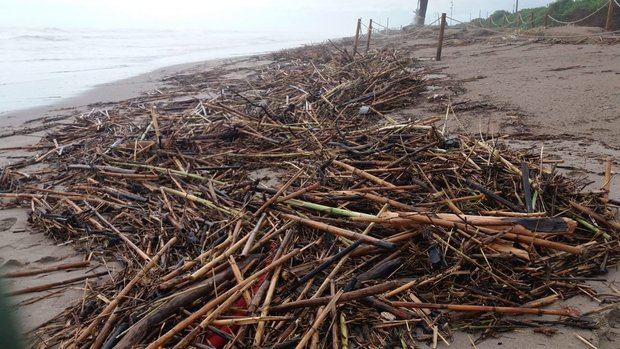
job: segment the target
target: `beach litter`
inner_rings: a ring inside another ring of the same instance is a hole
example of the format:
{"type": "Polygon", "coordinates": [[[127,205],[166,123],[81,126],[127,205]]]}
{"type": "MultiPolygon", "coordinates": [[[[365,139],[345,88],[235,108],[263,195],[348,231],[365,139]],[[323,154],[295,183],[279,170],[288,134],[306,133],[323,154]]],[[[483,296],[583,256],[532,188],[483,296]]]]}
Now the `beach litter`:
{"type": "Polygon", "coordinates": [[[171,78],[167,102],[155,101],[148,95],[83,115],[70,124],[51,130],[40,143],[41,153],[5,168],[0,179],[4,206],[19,205],[31,208],[30,224],[59,242],[70,241],[93,260],[116,260],[124,265],[110,280],[84,289],[84,299],[32,334],[35,347],[144,348],[321,347],[404,347],[421,342],[448,343],[455,328],[479,333],[479,340],[507,330],[559,325],[594,328],[593,320],[557,303],[577,294],[595,295],[586,281],[600,276],[619,260],[619,223],[609,214],[606,190],[583,193],[580,181],[562,176],[539,154],[511,151],[497,141],[441,132],[442,117],[396,118],[392,112],[417,104],[426,88],[425,73],[406,52],[387,48],[356,56],[336,46],[321,45],[274,53],[267,68],[239,78],[222,78],[217,70],[171,78]],[[211,98],[180,98],[206,92],[211,98]],[[532,314],[541,317],[518,317],[505,315],[532,314]],[[30,164],[44,165],[28,171],[30,164]]]}

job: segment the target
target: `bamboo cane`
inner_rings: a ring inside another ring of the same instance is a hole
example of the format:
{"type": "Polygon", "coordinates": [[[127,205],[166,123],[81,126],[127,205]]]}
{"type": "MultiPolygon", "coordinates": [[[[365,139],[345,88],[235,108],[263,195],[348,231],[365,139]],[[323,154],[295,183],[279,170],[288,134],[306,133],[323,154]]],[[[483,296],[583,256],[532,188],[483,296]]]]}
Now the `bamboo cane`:
{"type": "Polygon", "coordinates": [[[295,249],[269,265],[265,268],[246,278],[243,283],[238,284],[206,304],[198,310],[182,321],[178,323],[172,328],[147,346],[147,349],[155,349],[163,346],[173,338],[178,333],[192,324],[220,303],[245,286],[264,274],[269,272],[286,262],[298,254],[302,250],[298,249],[295,249]]]}
{"type": "Polygon", "coordinates": [[[7,273],[0,275],[0,277],[7,278],[13,278],[29,276],[41,274],[55,271],[59,271],[63,270],[72,269],[82,268],[90,265],[90,261],[80,261],[76,262],[66,263],[45,268],[35,270],[18,272],[13,272],[7,273]]]}
{"type": "Polygon", "coordinates": [[[70,284],[88,279],[95,278],[105,275],[109,275],[107,271],[96,273],[94,274],[84,275],[77,277],[57,282],[48,283],[48,284],[34,286],[14,291],[8,293],[9,296],[15,296],[30,293],[39,292],[51,289],[56,287],[70,285],[70,284]]]}
{"type": "Polygon", "coordinates": [[[146,261],[149,262],[151,261],[151,258],[144,252],[133,242],[126,236],[121,232],[111,223],[100,214],[95,208],[91,206],[88,202],[84,201],[85,205],[91,209],[97,217],[106,225],[120,238],[132,249],[141,257],[146,261]]]}
{"type": "Polygon", "coordinates": [[[491,306],[472,305],[450,304],[417,303],[407,302],[391,302],[392,305],[396,307],[429,309],[443,309],[452,311],[471,312],[489,312],[515,314],[553,315],[572,317],[576,317],[580,314],[574,309],[548,309],[526,308],[513,307],[491,306]]]}
{"type": "Polygon", "coordinates": [[[318,330],[329,313],[334,311],[336,304],[343,294],[343,290],[339,290],[334,296],[329,296],[330,300],[326,307],[321,311],[308,331],[304,335],[296,347],[296,349],[300,349],[304,348],[314,333],[318,332],[318,330]]]}
{"type": "Polygon", "coordinates": [[[278,199],[284,191],[290,187],[299,177],[303,172],[303,170],[299,170],[296,174],[283,185],[282,185],[280,189],[257,210],[254,214],[254,216],[258,216],[260,214],[278,199]]]}
{"type": "Polygon", "coordinates": [[[358,233],[348,230],[329,225],[324,223],[302,218],[298,216],[286,214],[282,214],[281,216],[288,219],[296,221],[312,228],[327,232],[331,234],[348,238],[354,240],[360,240],[366,243],[374,245],[382,248],[389,249],[395,249],[396,245],[392,243],[369,236],[358,233]]]}
{"type": "MultiPolygon", "coordinates": [[[[397,281],[389,281],[373,286],[371,286],[353,291],[343,293],[341,297],[339,298],[338,303],[342,303],[378,294],[385,292],[398,286],[401,283],[397,281]]],[[[327,305],[330,301],[332,297],[317,297],[288,303],[271,307],[271,311],[276,312],[285,312],[294,309],[327,305]]]]}
{"type": "Polygon", "coordinates": [[[370,180],[370,181],[382,186],[394,188],[396,186],[365,171],[361,170],[337,160],[334,159],[332,163],[363,178],[370,180]]]}
{"type": "Polygon", "coordinates": [[[135,285],[144,277],[149,270],[156,266],[159,259],[166,251],[176,243],[177,239],[175,236],[169,240],[151,260],[151,261],[144,266],[117,295],[100,313],[97,318],[95,318],[87,328],[81,331],[72,345],[73,347],[77,347],[80,343],[90,336],[98,325],[100,321],[109,316],[124,299],[135,285]]]}

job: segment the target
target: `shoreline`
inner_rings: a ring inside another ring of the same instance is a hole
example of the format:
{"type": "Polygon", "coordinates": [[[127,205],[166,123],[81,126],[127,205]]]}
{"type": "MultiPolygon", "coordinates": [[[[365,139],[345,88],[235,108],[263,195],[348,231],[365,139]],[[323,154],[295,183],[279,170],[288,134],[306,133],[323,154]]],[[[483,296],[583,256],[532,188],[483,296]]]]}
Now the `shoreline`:
{"type": "MultiPolygon", "coordinates": [[[[0,130],[17,129],[25,124],[42,118],[50,117],[53,112],[59,117],[93,104],[101,104],[116,103],[137,97],[166,85],[162,80],[167,77],[186,72],[211,69],[223,64],[228,64],[254,57],[259,57],[283,50],[288,50],[310,45],[320,44],[320,42],[307,42],[277,49],[248,54],[242,53],[229,55],[225,57],[201,60],[169,65],[129,77],[100,84],[90,87],[85,91],[78,94],[57,100],[54,103],[14,110],[5,111],[0,114],[0,130]]],[[[332,39],[337,40],[342,38],[332,39]]]]}
{"type": "Polygon", "coordinates": [[[253,55],[223,58],[172,65],[127,78],[97,85],[80,94],[62,99],[54,103],[6,112],[0,119],[0,128],[18,128],[31,121],[52,116],[48,114],[57,113],[64,115],[69,112],[95,104],[115,103],[137,97],[164,85],[162,79],[169,76],[192,70],[213,68],[220,64],[231,62],[253,56],[253,55]]]}

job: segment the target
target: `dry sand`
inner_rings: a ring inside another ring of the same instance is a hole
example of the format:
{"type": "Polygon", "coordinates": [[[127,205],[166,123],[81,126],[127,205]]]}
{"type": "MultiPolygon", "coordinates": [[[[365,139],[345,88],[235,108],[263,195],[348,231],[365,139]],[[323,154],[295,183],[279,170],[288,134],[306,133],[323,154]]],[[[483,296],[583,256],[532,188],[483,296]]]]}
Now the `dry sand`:
{"type": "MultiPolygon", "coordinates": [[[[453,104],[457,117],[448,118],[447,132],[482,132],[487,137],[507,134],[514,147],[527,147],[557,153],[566,161],[562,165],[570,175],[589,176],[598,185],[602,168],[601,161],[604,156],[614,156],[614,171],[618,172],[620,118],[620,45],[583,44],[579,45],[552,44],[511,39],[471,42],[470,34],[455,32],[448,36],[442,62],[433,62],[427,59],[434,56],[434,35],[431,31],[430,36],[413,39],[408,36],[391,38],[389,43],[413,50],[412,54],[437,68],[438,75],[429,77],[437,88],[427,93],[428,103],[406,110],[402,114],[426,116],[433,113],[445,113],[446,105],[453,104]]],[[[123,100],[145,93],[154,93],[165,85],[161,78],[181,73],[191,73],[224,64],[230,69],[230,74],[240,74],[261,64],[238,58],[169,67],[133,78],[101,86],[83,95],[65,100],[51,107],[37,108],[13,113],[0,119],[0,136],[27,126],[32,130],[2,139],[4,147],[36,144],[40,132],[56,123],[69,122],[68,117],[94,107],[105,107],[105,103],[123,100]]],[[[30,230],[26,223],[26,210],[12,210],[0,211],[0,264],[8,271],[42,268],[47,265],[83,259],[84,255],[67,245],[62,246],[30,230]]],[[[618,348],[620,319],[616,312],[602,319],[610,324],[597,331],[577,330],[573,328],[560,328],[557,336],[549,337],[524,329],[476,344],[478,348],[585,348],[575,334],[579,334],[600,348],[618,348]]],[[[83,292],[83,282],[61,292],[31,294],[17,298],[16,303],[48,295],[45,299],[22,308],[21,316],[25,330],[32,329],[57,315],[83,292]]],[[[65,279],[94,272],[88,268],[71,272],[55,272],[43,276],[14,279],[9,286],[13,290],[65,279]]],[[[576,297],[566,302],[585,311],[601,306],[588,297],[576,297]]],[[[14,151],[0,151],[0,166],[33,153],[14,151]]],[[[452,348],[472,347],[467,334],[456,332],[452,348]]],[[[614,178],[612,198],[620,199],[620,175],[614,178]]],[[[603,283],[597,282],[592,286],[604,293],[614,292],[603,283]]],[[[102,261],[92,261],[97,270],[106,270],[102,261]]],[[[618,280],[618,270],[610,270],[610,281],[618,280]]],[[[580,34],[586,29],[570,29],[580,34]]],[[[377,40],[377,45],[384,45],[385,41],[377,40]]]]}

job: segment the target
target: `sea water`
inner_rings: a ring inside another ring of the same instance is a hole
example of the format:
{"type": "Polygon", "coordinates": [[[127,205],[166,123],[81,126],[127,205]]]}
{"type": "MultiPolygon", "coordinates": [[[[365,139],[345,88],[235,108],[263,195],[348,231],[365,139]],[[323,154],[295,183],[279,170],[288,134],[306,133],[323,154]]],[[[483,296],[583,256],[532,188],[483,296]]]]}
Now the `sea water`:
{"type": "Polygon", "coordinates": [[[317,41],[323,39],[289,34],[262,32],[178,30],[88,30],[49,28],[25,29],[0,27],[0,117],[7,112],[36,106],[52,104],[61,99],[79,94],[98,85],[133,76],[170,65],[227,57],[259,53],[297,46],[310,41],[317,41]]]}

